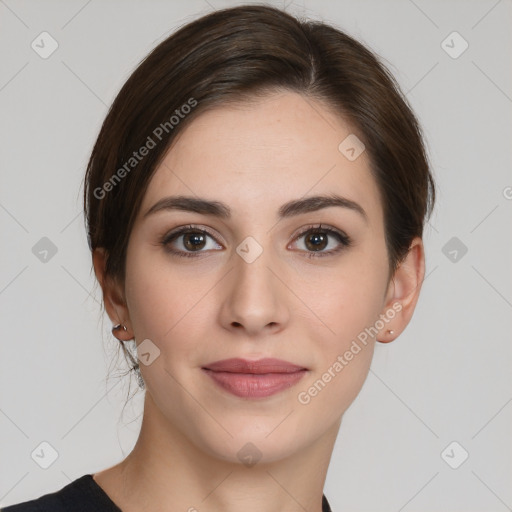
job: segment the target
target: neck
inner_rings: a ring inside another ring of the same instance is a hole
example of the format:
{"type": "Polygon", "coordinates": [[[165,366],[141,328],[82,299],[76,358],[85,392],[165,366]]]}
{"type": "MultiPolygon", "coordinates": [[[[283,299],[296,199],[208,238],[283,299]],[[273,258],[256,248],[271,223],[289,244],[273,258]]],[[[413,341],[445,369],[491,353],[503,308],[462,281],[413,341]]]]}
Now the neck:
{"type": "Polygon", "coordinates": [[[95,475],[94,479],[124,512],[143,509],[164,512],[178,511],[201,512],[214,511],[237,512],[242,509],[246,512],[266,511],[277,512],[284,510],[295,512],[321,512],[323,488],[329,463],[341,420],[337,421],[320,439],[289,456],[272,462],[258,462],[251,466],[219,459],[196,445],[182,432],[169,423],[154,404],[150,395],[146,393],[143,421],[138,439],[131,453],[119,464],[95,475]]]}

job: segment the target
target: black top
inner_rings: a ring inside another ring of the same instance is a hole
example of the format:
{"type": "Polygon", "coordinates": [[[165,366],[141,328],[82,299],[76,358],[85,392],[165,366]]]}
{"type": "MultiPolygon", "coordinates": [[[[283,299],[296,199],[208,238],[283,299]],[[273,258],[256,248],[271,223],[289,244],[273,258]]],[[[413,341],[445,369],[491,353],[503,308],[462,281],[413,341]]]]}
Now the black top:
{"type": "MultiPolygon", "coordinates": [[[[32,500],[2,508],[0,512],[108,512],[123,512],[110,498],[96,482],[93,478],[91,474],[87,474],[70,483],[58,491],[40,497],[32,500]]],[[[324,494],[322,500],[322,512],[332,512],[329,504],[324,494]]]]}

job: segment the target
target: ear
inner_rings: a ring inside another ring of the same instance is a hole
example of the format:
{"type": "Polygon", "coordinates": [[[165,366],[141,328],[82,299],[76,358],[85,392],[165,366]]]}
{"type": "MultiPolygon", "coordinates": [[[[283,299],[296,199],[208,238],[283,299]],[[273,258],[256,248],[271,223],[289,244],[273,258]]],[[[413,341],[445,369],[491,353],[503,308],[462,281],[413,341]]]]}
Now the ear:
{"type": "Polygon", "coordinates": [[[124,296],[123,288],[118,280],[106,274],[106,265],[108,257],[107,251],[103,248],[96,248],[93,252],[93,264],[96,277],[102,289],[104,306],[107,313],[114,325],[120,324],[126,327],[126,330],[120,328],[116,331],[115,336],[122,341],[126,341],[130,340],[134,337],[128,310],[124,296]]]}
{"type": "Polygon", "coordinates": [[[405,329],[411,319],[417,303],[424,278],[425,270],[425,260],[423,243],[421,238],[415,237],[412,242],[405,258],[396,271],[389,283],[385,300],[385,304],[380,316],[383,320],[384,326],[377,334],[377,341],[384,343],[392,341],[398,337],[405,329]]]}

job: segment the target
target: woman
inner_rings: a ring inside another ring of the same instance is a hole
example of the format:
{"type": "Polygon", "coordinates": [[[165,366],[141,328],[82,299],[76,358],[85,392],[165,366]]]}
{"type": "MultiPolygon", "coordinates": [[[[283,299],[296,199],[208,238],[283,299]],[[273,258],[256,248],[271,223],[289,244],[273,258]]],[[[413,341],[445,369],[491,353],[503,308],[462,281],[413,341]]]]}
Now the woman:
{"type": "Polygon", "coordinates": [[[343,415],[360,390],[369,370],[375,342],[390,343],[404,331],[414,312],[424,275],[423,225],[433,208],[435,191],[418,123],[392,76],[366,47],[326,23],[300,21],[280,10],[265,6],[241,6],[211,13],[181,28],[151,52],[123,86],[107,115],[91,156],[85,178],[85,211],[94,268],[114,334],[129,359],[131,343],[135,343],[138,359],[132,367],[145,394],[142,428],[134,450],[121,462],[98,473],[85,475],[56,492],[3,510],[8,511],[52,510],[269,511],[330,511],[323,489],[328,466],[343,415]]]}

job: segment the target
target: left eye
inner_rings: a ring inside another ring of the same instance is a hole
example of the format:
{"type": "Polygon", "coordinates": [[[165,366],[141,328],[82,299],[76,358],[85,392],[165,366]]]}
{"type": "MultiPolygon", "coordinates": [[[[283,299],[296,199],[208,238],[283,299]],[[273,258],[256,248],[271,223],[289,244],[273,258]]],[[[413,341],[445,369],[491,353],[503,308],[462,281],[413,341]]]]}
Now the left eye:
{"type": "Polygon", "coordinates": [[[310,228],[304,231],[295,238],[295,242],[303,239],[302,244],[297,244],[304,246],[299,248],[309,253],[307,257],[323,256],[337,252],[343,248],[349,246],[351,242],[348,236],[343,233],[336,230],[319,226],[317,227],[310,228]]]}

